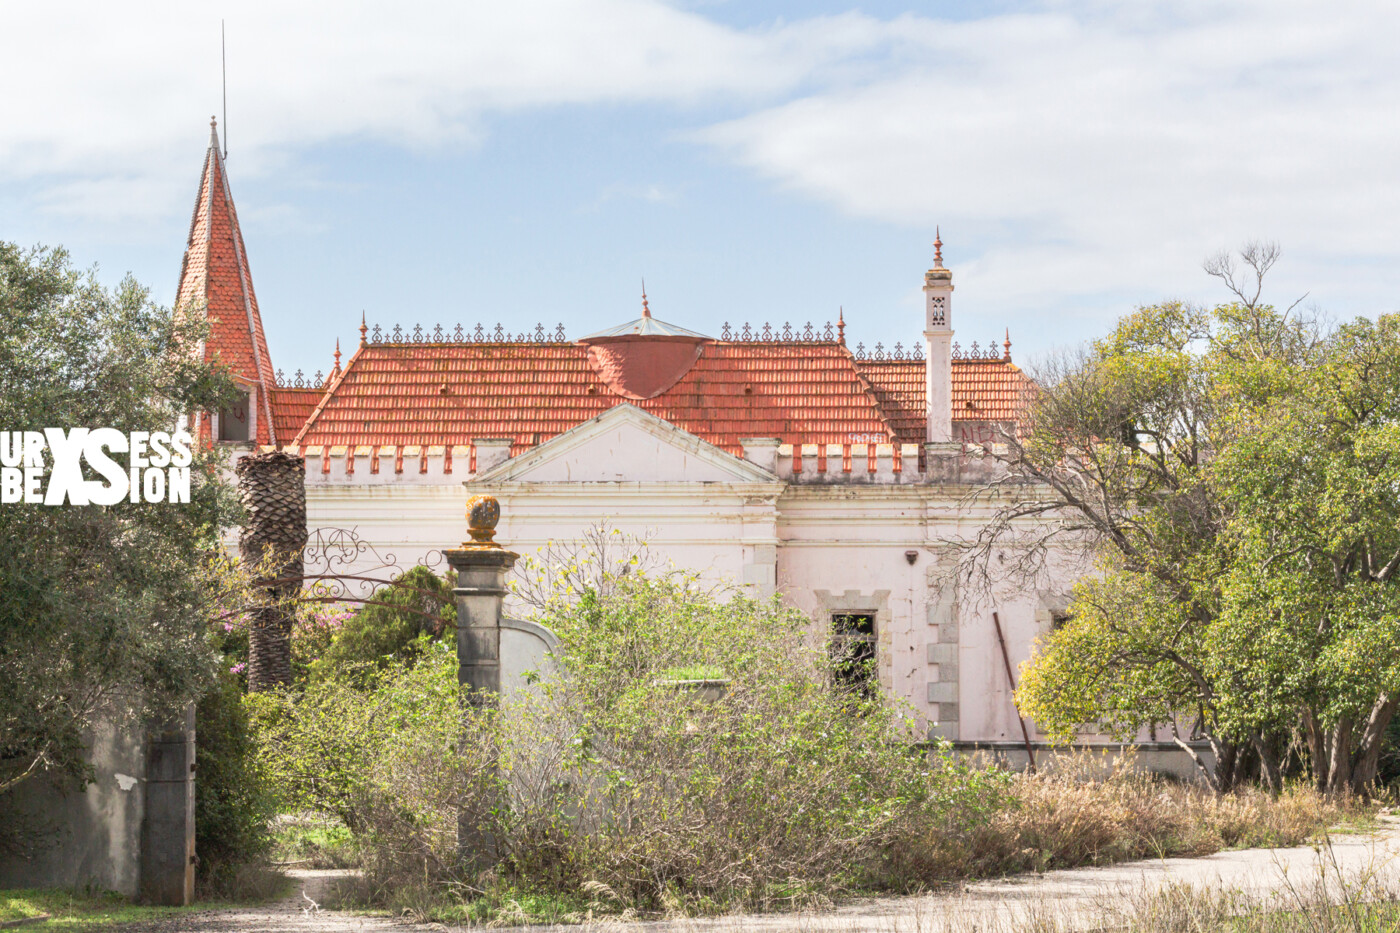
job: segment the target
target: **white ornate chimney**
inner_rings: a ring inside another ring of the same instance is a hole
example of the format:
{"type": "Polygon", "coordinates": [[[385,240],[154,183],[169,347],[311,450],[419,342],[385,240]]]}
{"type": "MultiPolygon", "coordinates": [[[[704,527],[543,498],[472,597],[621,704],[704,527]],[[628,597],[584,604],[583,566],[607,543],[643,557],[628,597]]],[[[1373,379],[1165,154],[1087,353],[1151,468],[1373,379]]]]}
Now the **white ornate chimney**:
{"type": "Polygon", "coordinates": [[[926,442],[943,444],[952,442],[951,399],[951,347],[953,334],[951,308],[951,297],[953,289],[951,272],[942,266],[941,239],[936,231],[934,266],[926,272],[923,290],[925,296],[926,384],[927,423],[926,442]]]}

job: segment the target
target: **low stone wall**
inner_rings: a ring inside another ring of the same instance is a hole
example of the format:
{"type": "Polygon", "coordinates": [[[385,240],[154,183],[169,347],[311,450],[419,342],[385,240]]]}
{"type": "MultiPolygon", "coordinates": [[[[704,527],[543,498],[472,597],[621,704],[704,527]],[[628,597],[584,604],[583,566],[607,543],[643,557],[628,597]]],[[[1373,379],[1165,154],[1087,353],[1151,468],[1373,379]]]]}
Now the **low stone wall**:
{"type": "MultiPolygon", "coordinates": [[[[1043,742],[1032,742],[1038,769],[1049,772],[1070,767],[1082,772],[1087,765],[1096,774],[1107,775],[1126,752],[1132,754],[1135,769],[1164,775],[1187,782],[1203,781],[1202,775],[1188,754],[1175,744],[1167,742],[1127,743],[1101,743],[1065,746],[1052,746],[1043,742]]],[[[1016,771],[1026,770],[1028,758],[1025,743],[1004,741],[990,742],[967,742],[953,742],[954,752],[969,760],[990,763],[1016,771]]],[[[1195,743],[1192,747],[1208,766],[1214,766],[1214,759],[1207,743],[1195,743]]]]}

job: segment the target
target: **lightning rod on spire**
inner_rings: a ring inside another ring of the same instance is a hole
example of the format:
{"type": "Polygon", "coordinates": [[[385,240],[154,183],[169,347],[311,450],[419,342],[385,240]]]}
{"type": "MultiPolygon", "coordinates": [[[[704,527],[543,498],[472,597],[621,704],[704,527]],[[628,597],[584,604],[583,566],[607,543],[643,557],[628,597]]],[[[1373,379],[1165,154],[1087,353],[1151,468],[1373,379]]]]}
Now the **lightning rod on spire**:
{"type": "Polygon", "coordinates": [[[223,146],[225,160],[228,154],[227,137],[227,91],[226,68],[226,45],[224,20],[221,19],[221,71],[224,127],[223,146]]]}

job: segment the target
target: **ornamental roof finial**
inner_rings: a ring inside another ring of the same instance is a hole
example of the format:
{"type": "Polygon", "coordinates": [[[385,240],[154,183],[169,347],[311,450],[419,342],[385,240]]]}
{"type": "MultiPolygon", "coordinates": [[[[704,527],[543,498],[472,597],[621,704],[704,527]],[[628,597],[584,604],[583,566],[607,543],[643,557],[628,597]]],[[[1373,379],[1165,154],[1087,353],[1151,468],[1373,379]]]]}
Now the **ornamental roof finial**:
{"type": "Polygon", "coordinates": [[[842,305],[838,310],[838,320],[837,324],[838,340],[838,345],[845,346],[844,330],[845,328],[844,319],[844,310],[842,305]]]}
{"type": "Polygon", "coordinates": [[[644,318],[651,318],[645,287],[645,281],[643,276],[642,281],[642,314],[644,318]]]}
{"type": "Polygon", "coordinates": [[[340,365],[341,353],[338,336],[337,336],[334,354],[334,364],[332,372],[332,376],[340,372],[340,365]]]}
{"type": "Polygon", "coordinates": [[[936,224],[936,237],[934,243],[935,251],[934,264],[934,268],[940,269],[943,268],[942,247],[941,235],[938,227],[936,224]]]}
{"type": "Polygon", "coordinates": [[[1003,360],[1006,361],[1010,361],[1011,357],[1010,351],[1011,345],[1009,338],[1009,326],[1006,330],[1005,340],[1003,344],[1004,349],[1003,360]]]}
{"type": "Polygon", "coordinates": [[[367,346],[367,327],[365,314],[362,310],[362,322],[359,329],[360,333],[360,345],[362,348],[367,346]]]}

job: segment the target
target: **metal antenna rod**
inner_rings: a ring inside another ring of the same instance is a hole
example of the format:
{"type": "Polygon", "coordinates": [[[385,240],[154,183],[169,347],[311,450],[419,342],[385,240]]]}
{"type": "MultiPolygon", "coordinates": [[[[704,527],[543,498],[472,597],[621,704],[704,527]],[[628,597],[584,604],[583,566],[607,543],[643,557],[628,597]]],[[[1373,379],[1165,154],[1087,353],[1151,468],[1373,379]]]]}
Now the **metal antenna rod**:
{"type": "Polygon", "coordinates": [[[224,148],[224,157],[226,160],[228,154],[227,137],[227,90],[226,67],[226,45],[224,20],[221,19],[221,73],[222,79],[224,132],[223,136],[224,148]]]}

